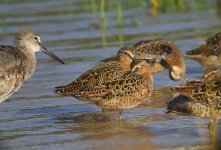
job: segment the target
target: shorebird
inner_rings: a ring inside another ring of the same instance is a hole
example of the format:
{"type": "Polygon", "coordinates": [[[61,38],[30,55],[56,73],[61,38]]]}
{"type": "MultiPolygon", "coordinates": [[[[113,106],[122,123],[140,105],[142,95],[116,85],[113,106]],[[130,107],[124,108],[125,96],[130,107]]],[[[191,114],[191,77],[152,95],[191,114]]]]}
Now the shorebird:
{"type": "Polygon", "coordinates": [[[102,85],[106,82],[110,81],[114,78],[115,78],[124,74],[125,72],[130,70],[130,66],[133,60],[134,54],[133,56],[132,49],[128,47],[123,47],[118,50],[118,59],[116,60],[109,61],[99,65],[87,71],[75,80],[69,84],[62,86],[56,87],[55,92],[64,96],[72,96],[82,100],[88,100],[83,95],[79,94],[80,92],[84,91],[86,86],[92,88],[94,88],[94,86],[102,85]]]}
{"type": "Polygon", "coordinates": [[[215,133],[215,126],[217,122],[217,121],[221,116],[221,71],[219,70],[215,70],[205,74],[201,80],[191,80],[187,81],[184,85],[180,85],[174,86],[170,89],[177,92],[182,95],[177,97],[172,100],[172,101],[168,103],[168,110],[174,112],[178,112],[189,113],[198,116],[202,117],[206,117],[210,119],[209,126],[210,133],[211,133],[213,137],[215,133]]]}
{"type": "Polygon", "coordinates": [[[15,92],[19,89],[25,80],[29,79],[32,75],[35,69],[36,65],[36,61],[35,52],[41,51],[63,64],[65,64],[62,60],[52,53],[47,50],[43,45],[38,34],[38,33],[28,29],[22,29],[16,33],[15,40],[15,44],[14,46],[4,45],[0,45],[0,102],[2,102],[12,95],[14,91],[15,92]]]}
{"type": "Polygon", "coordinates": [[[205,73],[207,73],[213,70],[216,70],[217,67],[221,66],[221,32],[220,32],[211,37],[207,39],[205,44],[202,45],[197,48],[186,52],[186,55],[190,58],[195,60],[201,64],[204,68],[205,69],[205,73]]]}
{"type": "Polygon", "coordinates": [[[152,92],[153,88],[153,77],[152,73],[149,68],[153,66],[154,62],[146,60],[140,60],[138,61],[134,61],[131,66],[132,67],[131,71],[126,72],[125,74],[105,83],[104,85],[99,85],[93,88],[88,88],[88,90],[84,92],[82,92],[82,94],[87,95],[89,99],[99,106],[104,110],[116,110],[120,111],[120,112],[124,110],[133,108],[140,104],[145,100],[147,100],[150,96],[152,92]]]}
{"type": "Polygon", "coordinates": [[[72,90],[73,92],[72,94],[82,97],[95,104],[102,108],[102,110],[116,110],[120,112],[120,123],[122,119],[122,111],[124,110],[133,108],[142,103],[143,101],[148,99],[151,95],[153,88],[153,78],[152,73],[149,68],[151,68],[155,62],[153,61],[158,60],[160,59],[152,59],[152,61],[148,60],[142,60],[136,61],[135,59],[131,65],[132,69],[129,71],[124,71],[124,73],[119,76],[115,77],[113,77],[107,81],[102,84],[97,84],[92,87],[89,85],[90,86],[85,85],[84,90],[80,91],[82,92],[77,91],[76,93],[69,87],[68,86],[69,90],[65,87],[59,88],[55,91],[61,94],[66,94],[63,92],[67,91],[67,92],[72,90]]]}
{"type": "Polygon", "coordinates": [[[178,47],[172,42],[168,40],[160,38],[155,39],[143,41],[142,41],[134,45],[135,49],[135,54],[134,54],[136,59],[143,59],[147,56],[144,55],[158,55],[158,56],[162,55],[167,54],[165,58],[159,63],[156,63],[154,68],[153,66],[153,69],[157,72],[161,71],[166,68],[167,69],[169,70],[169,75],[172,80],[180,80],[184,77],[186,69],[185,68],[185,62],[183,57],[178,47]]]}
{"type": "MultiPolygon", "coordinates": [[[[154,67],[152,67],[152,68],[154,72],[159,72],[165,70],[163,69],[168,69],[169,71],[169,75],[172,80],[180,80],[184,77],[186,69],[184,59],[178,47],[172,42],[168,40],[160,38],[155,39],[147,40],[139,42],[133,46],[134,52],[133,50],[134,55],[134,59],[144,59],[151,58],[153,54],[155,58],[156,55],[160,56],[160,55],[164,55],[166,57],[160,61],[162,62],[157,63],[156,62],[154,67]],[[163,54],[168,54],[166,55],[163,54]]],[[[102,61],[107,61],[111,60],[116,59],[116,57],[112,57],[104,60],[102,61]]]]}

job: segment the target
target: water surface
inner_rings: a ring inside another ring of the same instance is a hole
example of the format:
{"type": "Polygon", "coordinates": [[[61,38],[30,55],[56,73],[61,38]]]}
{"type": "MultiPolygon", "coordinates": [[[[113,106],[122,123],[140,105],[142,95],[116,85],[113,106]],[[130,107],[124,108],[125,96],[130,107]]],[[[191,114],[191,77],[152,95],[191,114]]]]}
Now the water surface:
{"type": "MultiPolygon", "coordinates": [[[[166,2],[162,0],[158,0],[160,7],[152,5],[149,1],[142,0],[134,1],[109,1],[104,4],[105,11],[102,11],[102,0],[77,0],[73,1],[65,0],[61,1],[57,0],[32,1],[22,0],[11,0],[10,2],[6,1],[0,1],[0,35],[1,44],[12,44],[14,35],[20,28],[28,27],[39,32],[42,40],[48,49],[52,51],[62,58],[67,62],[66,66],[61,65],[42,54],[37,54],[38,62],[38,66],[32,78],[23,84],[21,89],[6,101],[0,104],[0,147],[3,149],[14,149],[18,150],[31,149],[145,149],[178,149],[186,148],[201,149],[208,148],[210,140],[207,126],[209,120],[202,118],[185,115],[167,114],[166,104],[171,98],[168,89],[164,89],[156,94],[153,94],[152,101],[146,103],[142,106],[132,110],[126,111],[123,115],[123,127],[120,127],[118,121],[118,113],[114,112],[102,113],[100,109],[92,104],[80,101],[74,98],[68,97],[62,97],[53,93],[54,87],[70,82],[90,68],[100,63],[99,61],[105,58],[115,55],[117,51],[121,46],[126,45],[130,46],[142,40],[160,37],[174,41],[183,53],[203,43],[205,39],[221,30],[220,6],[220,2],[213,0],[209,1],[205,0],[200,1],[196,0],[179,1],[173,0],[166,2]]],[[[156,88],[182,83],[184,81],[171,81],[168,76],[168,70],[162,73],[156,74],[154,78],[156,88]]],[[[200,76],[203,70],[198,63],[186,58],[187,71],[186,78],[194,78],[200,76]]],[[[220,127],[219,123],[217,127],[219,132],[220,127]]]]}

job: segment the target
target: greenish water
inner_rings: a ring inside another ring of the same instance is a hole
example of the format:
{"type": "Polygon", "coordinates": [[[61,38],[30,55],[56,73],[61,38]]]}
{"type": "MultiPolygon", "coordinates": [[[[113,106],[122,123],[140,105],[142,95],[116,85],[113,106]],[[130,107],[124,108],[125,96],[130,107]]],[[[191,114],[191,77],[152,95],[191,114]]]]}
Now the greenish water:
{"type": "MultiPolygon", "coordinates": [[[[214,34],[221,31],[221,23],[220,2],[213,0],[209,1],[205,0],[172,0],[168,1],[164,0],[158,0],[155,5],[149,1],[144,0],[132,1],[134,0],[123,1],[111,0],[113,1],[97,0],[77,0],[73,1],[67,0],[62,1],[56,0],[36,0],[32,1],[24,0],[2,0],[0,3],[0,38],[1,44],[12,44],[14,35],[20,28],[28,27],[39,32],[42,40],[49,50],[53,51],[67,62],[66,66],[60,65],[43,54],[37,54],[38,60],[38,66],[33,77],[24,84],[23,87],[8,100],[0,104],[0,149],[14,149],[18,150],[31,149],[148,149],[186,149],[190,148],[195,149],[207,149],[210,145],[210,139],[208,129],[208,119],[191,116],[172,114],[167,114],[166,104],[171,98],[167,90],[163,90],[159,93],[153,94],[152,101],[132,110],[126,111],[123,115],[124,120],[122,129],[119,125],[117,113],[107,113],[103,114],[99,108],[92,104],[80,101],[74,98],[68,97],[61,97],[53,93],[54,87],[67,83],[73,80],[90,68],[98,64],[100,60],[115,55],[118,49],[123,45],[131,46],[136,43],[142,40],[160,37],[174,41],[183,53],[203,43],[205,39],[214,34]]],[[[194,78],[199,76],[203,70],[197,62],[186,59],[187,71],[186,78],[194,78]]],[[[181,83],[184,81],[175,82],[169,79],[167,71],[154,76],[155,87],[168,86],[181,83]]],[[[218,138],[220,140],[220,123],[217,124],[218,138]]]]}

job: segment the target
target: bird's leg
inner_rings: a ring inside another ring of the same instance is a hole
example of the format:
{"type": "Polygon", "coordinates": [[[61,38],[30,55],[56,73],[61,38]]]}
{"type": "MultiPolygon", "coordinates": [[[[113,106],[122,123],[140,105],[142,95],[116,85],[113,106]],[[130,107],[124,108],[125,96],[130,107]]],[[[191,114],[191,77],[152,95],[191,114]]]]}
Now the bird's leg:
{"type": "Polygon", "coordinates": [[[120,128],[124,127],[123,126],[122,121],[122,113],[124,112],[120,111],[119,112],[119,120],[120,128]]]}
{"type": "Polygon", "coordinates": [[[213,147],[214,146],[216,145],[216,121],[217,123],[216,119],[210,119],[208,127],[209,128],[210,140],[211,143],[213,147]]]}

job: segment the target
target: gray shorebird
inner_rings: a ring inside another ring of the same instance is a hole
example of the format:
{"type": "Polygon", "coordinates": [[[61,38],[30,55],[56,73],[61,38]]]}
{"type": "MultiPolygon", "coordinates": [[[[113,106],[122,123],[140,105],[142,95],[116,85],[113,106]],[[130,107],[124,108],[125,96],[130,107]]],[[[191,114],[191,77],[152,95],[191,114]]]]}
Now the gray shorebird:
{"type": "Polygon", "coordinates": [[[63,61],[54,54],[47,50],[43,45],[38,34],[38,33],[28,29],[22,29],[16,33],[15,40],[15,44],[14,46],[4,45],[0,45],[0,102],[2,102],[12,95],[14,91],[15,92],[19,89],[25,80],[29,79],[32,75],[36,67],[36,61],[35,52],[41,51],[63,64],[65,64],[63,61]]]}
{"type": "Polygon", "coordinates": [[[207,39],[205,44],[203,44],[197,48],[194,49],[186,52],[186,55],[190,58],[195,60],[201,64],[204,68],[205,69],[205,73],[207,73],[213,70],[216,70],[217,67],[221,66],[221,32],[214,35],[207,39]]]}
{"type": "MultiPolygon", "coordinates": [[[[156,39],[145,40],[140,42],[139,42],[133,46],[134,52],[133,50],[134,58],[135,59],[148,59],[152,57],[154,57],[153,58],[157,56],[164,55],[165,57],[161,62],[157,63],[155,63],[155,66],[151,68],[155,72],[159,72],[165,70],[163,69],[168,69],[169,71],[169,75],[172,80],[180,80],[184,77],[186,69],[184,59],[178,47],[172,42],[168,40],[160,38],[158,38],[156,39]]],[[[112,57],[104,60],[102,61],[108,61],[116,59],[116,57],[112,57]]]]}

